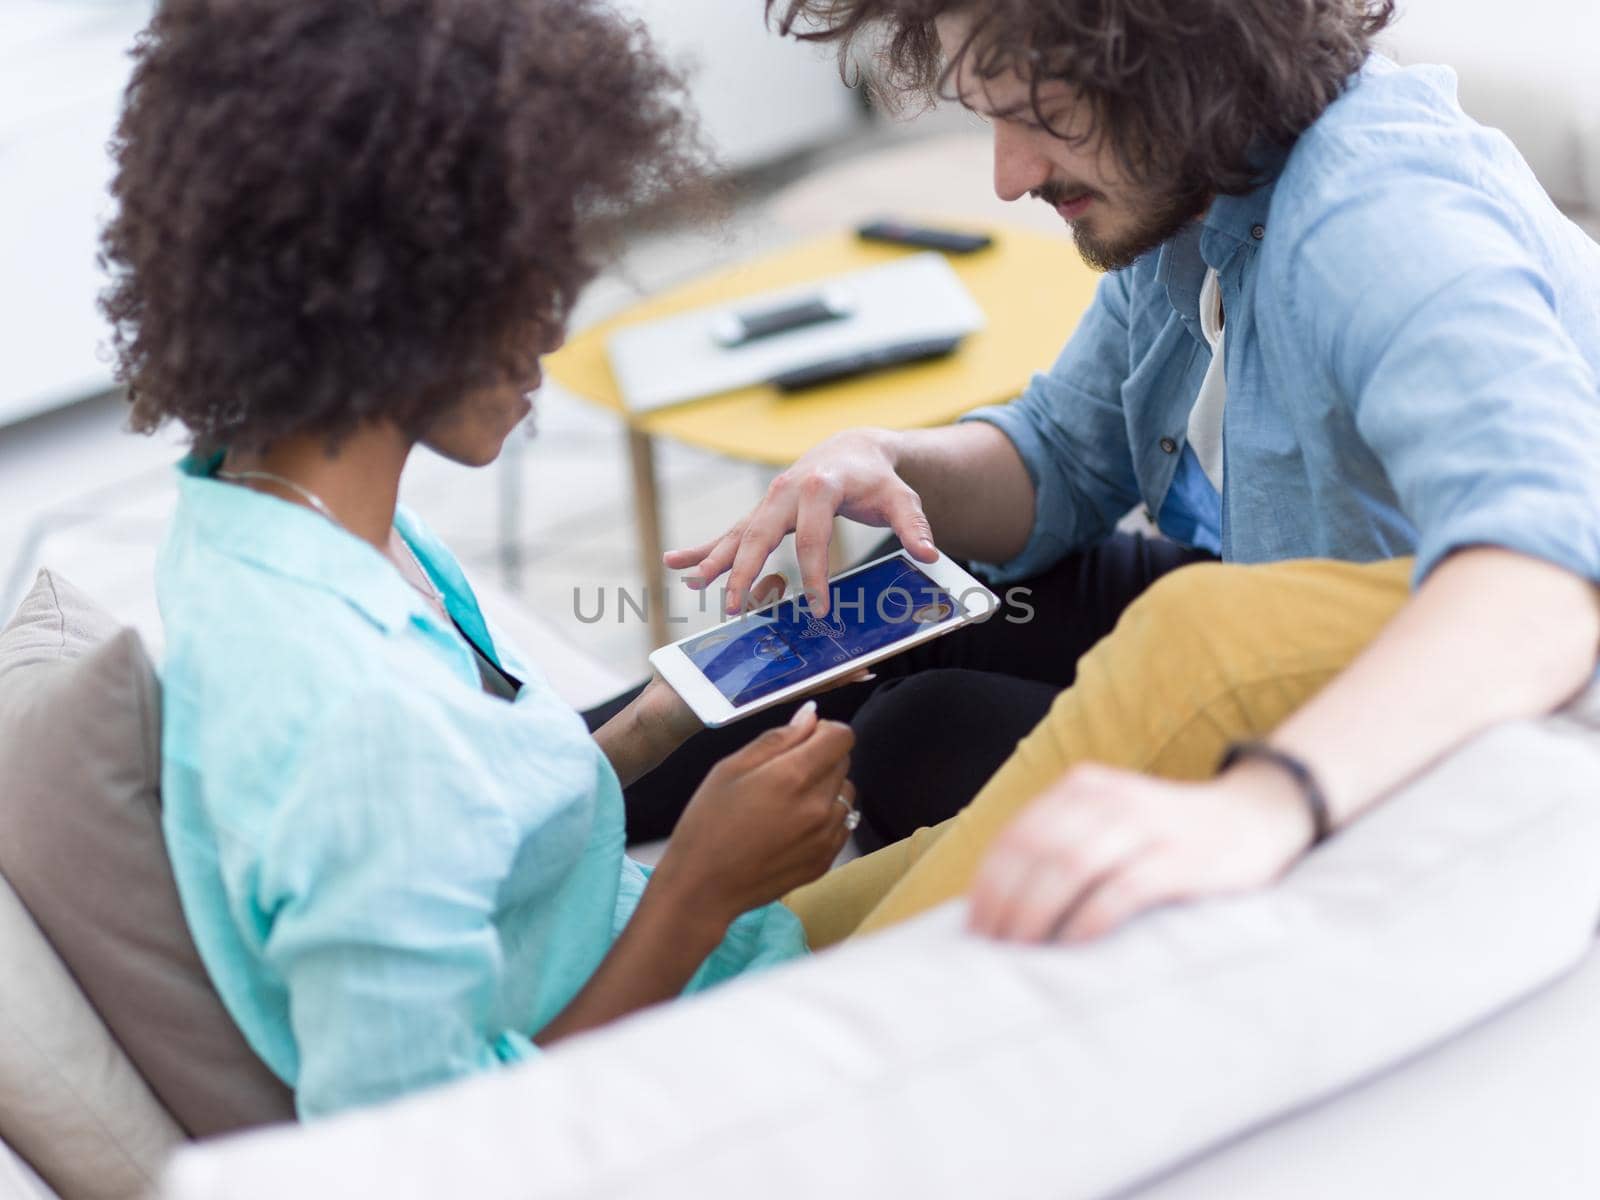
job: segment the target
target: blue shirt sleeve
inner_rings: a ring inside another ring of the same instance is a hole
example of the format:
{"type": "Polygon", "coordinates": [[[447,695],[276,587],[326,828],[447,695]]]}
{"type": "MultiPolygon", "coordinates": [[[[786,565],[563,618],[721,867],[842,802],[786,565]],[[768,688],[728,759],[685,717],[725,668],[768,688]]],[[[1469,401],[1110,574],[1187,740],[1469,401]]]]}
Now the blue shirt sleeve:
{"type": "Polygon", "coordinates": [[[1289,235],[1269,283],[1282,292],[1304,348],[1331,371],[1336,392],[1351,406],[1358,433],[1377,455],[1419,537],[1416,576],[1418,583],[1452,551],[1477,544],[1503,547],[1555,563],[1589,579],[1600,579],[1600,396],[1592,370],[1557,318],[1557,297],[1540,250],[1513,213],[1487,191],[1437,174],[1410,170],[1402,179],[1353,175],[1319,191],[1338,200],[1279,223],[1274,233],[1289,235]]]}
{"type": "Polygon", "coordinates": [[[297,761],[258,857],[253,905],[265,925],[264,959],[287,987],[289,1015],[299,1059],[297,1108],[304,1119],[382,1100],[537,1054],[528,1032],[498,1027],[494,1007],[503,968],[501,944],[490,919],[510,833],[473,791],[492,782],[474,778],[471,750],[423,703],[388,694],[380,702],[362,703],[358,696],[334,708],[297,761]]]}
{"type": "Polygon", "coordinates": [[[1008,563],[984,566],[996,583],[1007,583],[1039,574],[1079,547],[1106,536],[1139,498],[1120,390],[1129,370],[1129,303],[1127,271],[1105,275],[1098,286],[1094,300],[1051,371],[1035,375],[1023,395],[1009,404],[978,409],[963,419],[988,422],[1001,430],[1015,444],[1036,489],[1033,531],[1023,551],[1008,563]]]}
{"type": "MultiPolygon", "coordinates": [[[[684,995],[705,990],[729,979],[792,961],[808,952],[804,929],[796,915],[781,903],[772,903],[743,914],[734,921],[718,946],[699,967],[684,989],[684,995]]],[[[653,869],[627,858],[624,863],[614,927],[618,936],[638,906],[653,869]]]]}

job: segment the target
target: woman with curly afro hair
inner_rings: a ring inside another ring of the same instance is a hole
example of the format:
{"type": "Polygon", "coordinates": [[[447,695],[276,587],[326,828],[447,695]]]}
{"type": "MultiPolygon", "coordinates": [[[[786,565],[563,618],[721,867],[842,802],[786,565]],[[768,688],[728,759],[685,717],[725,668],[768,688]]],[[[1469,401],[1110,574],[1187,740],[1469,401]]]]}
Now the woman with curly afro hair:
{"type": "Polygon", "coordinates": [[[608,224],[679,191],[695,171],[679,84],[642,35],[596,0],[166,0],[142,40],[116,144],[118,212],[103,241],[114,282],[105,300],[138,431],[178,420],[194,440],[157,576],[169,650],[164,666],[164,825],[187,919],[213,982],[253,1048],[294,1090],[303,1117],[369,1103],[538,1054],[538,1046],[805,949],[798,921],[775,900],[824,872],[847,837],[849,731],[805,711],[710,771],[653,876],[625,858],[622,791],[697,728],[691,713],[657,680],[593,736],[486,619],[456,559],[396,500],[401,473],[418,444],[469,467],[491,463],[519,421],[608,224]]]}

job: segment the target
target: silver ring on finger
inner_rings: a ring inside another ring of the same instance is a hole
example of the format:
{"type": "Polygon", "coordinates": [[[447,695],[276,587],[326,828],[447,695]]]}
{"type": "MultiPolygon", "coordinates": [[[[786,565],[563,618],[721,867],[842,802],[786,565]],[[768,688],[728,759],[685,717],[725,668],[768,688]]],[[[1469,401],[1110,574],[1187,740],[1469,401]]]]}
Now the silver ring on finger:
{"type": "Polygon", "coordinates": [[[834,797],[835,802],[843,806],[846,811],[844,826],[847,832],[853,832],[859,825],[861,821],[861,814],[853,805],[847,796],[841,793],[834,797]]]}

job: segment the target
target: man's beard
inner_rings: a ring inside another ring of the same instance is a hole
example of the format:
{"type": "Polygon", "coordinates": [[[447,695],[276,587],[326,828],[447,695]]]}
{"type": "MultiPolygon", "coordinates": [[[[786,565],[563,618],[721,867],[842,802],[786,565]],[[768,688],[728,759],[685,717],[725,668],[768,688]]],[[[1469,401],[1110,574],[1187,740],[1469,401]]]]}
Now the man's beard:
{"type": "MultiPolygon", "coordinates": [[[[1133,214],[1134,224],[1115,237],[1097,237],[1083,221],[1072,222],[1072,233],[1075,245],[1084,261],[1093,269],[1107,272],[1125,269],[1175,236],[1206,209],[1205,191],[1187,183],[1169,190],[1136,192],[1125,204],[1125,210],[1133,214]]],[[[1065,187],[1052,182],[1032,194],[1054,208],[1073,198],[1065,187]]],[[[1098,200],[1103,205],[1106,199],[1101,195],[1098,200]]]]}

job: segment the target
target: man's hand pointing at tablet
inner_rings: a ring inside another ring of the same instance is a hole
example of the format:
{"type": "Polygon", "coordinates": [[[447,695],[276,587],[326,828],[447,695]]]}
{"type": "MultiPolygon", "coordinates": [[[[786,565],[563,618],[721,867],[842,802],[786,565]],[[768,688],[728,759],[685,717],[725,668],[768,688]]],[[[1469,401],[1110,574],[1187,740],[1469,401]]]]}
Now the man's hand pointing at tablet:
{"type": "Polygon", "coordinates": [[[816,616],[826,616],[829,605],[829,551],[835,515],[893,530],[913,557],[927,563],[939,557],[918,494],[897,474],[891,434],[875,430],[853,430],[824,441],[775,478],[757,508],[718,537],[696,548],[668,552],[663,558],[668,568],[693,571],[690,587],[705,587],[729,571],[725,608],[730,614],[743,608],[746,592],[775,548],[790,531],[796,534],[795,547],[808,606],[816,616]]]}
{"type": "Polygon", "coordinates": [[[757,508],[718,537],[694,548],[671,551],[663,557],[667,568],[691,572],[689,586],[704,588],[728,572],[727,611],[740,611],[767,558],[789,532],[794,531],[803,587],[813,613],[827,615],[828,552],[835,515],[892,530],[912,557],[927,564],[938,559],[933,536],[950,556],[1000,563],[1022,552],[1034,524],[1034,484],[1013,444],[999,429],[979,421],[927,430],[860,429],[843,432],[817,445],[775,479],[757,508]]]}

